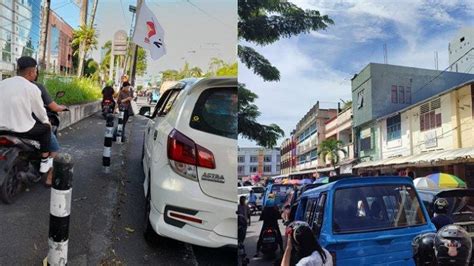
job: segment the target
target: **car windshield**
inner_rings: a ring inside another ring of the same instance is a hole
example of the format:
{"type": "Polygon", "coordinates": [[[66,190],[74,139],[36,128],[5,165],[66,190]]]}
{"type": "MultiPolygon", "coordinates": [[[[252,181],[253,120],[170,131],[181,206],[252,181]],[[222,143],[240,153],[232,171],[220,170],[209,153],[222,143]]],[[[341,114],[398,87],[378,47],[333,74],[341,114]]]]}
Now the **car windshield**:
{"type": "Polygon", "coordinates": [[[248,194],[249,193],[249,189],[247,188],[239,187],[238,190],[238,195],[244,194],[248,194]]]}
{"type": "Polygon", "coordinates": [[[264,188],[262,187],[253,187],[252,190],[254,193],[263,193],[264,192],[264,188]]]}
{"type": "Polygon", "coordinates": [[[426,220],[421,208],[414,187],[403,185],[380,185],[376,186],[368,186],[352,188],[337,189],[334,196],[333,229],[334,233],[348,233],[383,230],[426,224],[426,220]]]}
{"type": "Polygon", "coordinates": [[[448,214],[453,218],[454,222],[462,222],[473,221],[474,217],[474,197],[472,196],[462,196],[460,197],[446,197],[444,198],[448,200],[449,206],[448,214]]]}

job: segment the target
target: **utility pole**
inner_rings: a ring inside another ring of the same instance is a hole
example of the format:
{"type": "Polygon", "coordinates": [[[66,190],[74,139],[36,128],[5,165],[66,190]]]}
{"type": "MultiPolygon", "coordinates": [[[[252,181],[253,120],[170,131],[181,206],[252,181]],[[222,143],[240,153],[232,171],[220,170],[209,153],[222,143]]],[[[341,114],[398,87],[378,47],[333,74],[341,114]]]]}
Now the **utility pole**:
{"type": "MultiPolygon", "coordinates": [[[[82,76],[83,72],[84,63],[85,55],[85,43],[81,41],[79,49],[79,62],[77,74],[78,77],[82,76]]],[[[87,27],[87,22],[88,4],[88,0],[82,0],[82,2],[80,12],[80,26],[84,26],[87,27]]]]}
{"type": "MultiPolygon", "coordinates": [[[[138,50],[138,45],[136,44],[134,44],[133,61],[131,72],[131,78],[130,76],[132,86],[135,86],[136,66],[137,64],[138,50]]],[[[130,11],[135,13],[140,10],[141,4],[142,4],[142,0],[137,0],[137,6],[135,10],[133,11],[131,7],[130,10],[130,11]]],[[[136,14],[135,19],[135,23],[136,25],[136,20],[138,16],[138,14],[136,14]]],[[[132,38],[133,34],[129,37],[132,38]]],[[[136,26],[135,24],[134,27],[136,26]]]]}
{"type": "Polygon", "coordinates": [[[51,0],[46,0],[44,5],[42,23],[42,27],[41,42],[40,46],[41,52],[40,65],[42,70],[46,70],[46,59],[47,41],[48,37],[49,21],[50,8],[51,0]]]}

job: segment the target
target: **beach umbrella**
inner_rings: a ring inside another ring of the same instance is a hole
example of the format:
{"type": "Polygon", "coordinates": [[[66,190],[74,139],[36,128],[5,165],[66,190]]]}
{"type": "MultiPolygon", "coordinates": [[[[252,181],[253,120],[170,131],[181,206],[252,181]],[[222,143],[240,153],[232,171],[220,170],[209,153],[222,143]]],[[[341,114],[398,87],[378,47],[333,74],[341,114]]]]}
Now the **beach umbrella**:
{"type": "Polygon", "coordinates": [[[313,182],[313,184],[327,184],[329,181],[329,177],[325,176],[321,176],[323,177],[320,177],[313,182]]]}
{"type": "Polygon", "coordinates": [[[438,185],[432,180],[428,178],[424,177],[418,177],[420,178],[415,178],[413,181],[415,188],[430,188],[434,189],[438,188],[438,185]]]}
{"type": "Polygon", "coordinates": [[[435,173],[427,176],[425,177],[431,179],[436,184],[437,184],[439,188],[465,188],[467,187],[465,182],[458,177],[456,176],[445,173],[435,173]]]}

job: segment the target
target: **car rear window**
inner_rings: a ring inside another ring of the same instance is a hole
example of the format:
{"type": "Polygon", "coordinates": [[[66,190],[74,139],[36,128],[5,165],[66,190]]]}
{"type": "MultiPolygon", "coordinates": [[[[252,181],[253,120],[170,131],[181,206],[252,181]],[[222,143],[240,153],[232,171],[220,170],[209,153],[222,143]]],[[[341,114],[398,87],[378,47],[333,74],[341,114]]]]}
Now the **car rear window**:
{"type": "Polygon", "coordinates": [[[333,233],[349,233],[384,230],[426,224],[426,220],[421,208],[414,187],[403,185],[380,185],[378,186],[367,186],[361,187],[340,189],[336,190],[334,198],[333,225],[333,233]]]}
{"type": "Polygon", "coordinates": [[[236,88],[213,88],[205,91],[201,94],[195,106],[191,117],[190,126],[195,129],[216,135],[234,139],[237,139],[237,107],[238,101],[236,88]]]}

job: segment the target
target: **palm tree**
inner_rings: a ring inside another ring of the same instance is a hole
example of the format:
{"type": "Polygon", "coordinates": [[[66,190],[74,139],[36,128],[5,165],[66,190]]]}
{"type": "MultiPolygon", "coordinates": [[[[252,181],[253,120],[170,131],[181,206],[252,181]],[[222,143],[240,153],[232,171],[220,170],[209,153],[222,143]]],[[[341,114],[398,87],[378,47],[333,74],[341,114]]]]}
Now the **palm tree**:
{"type": "MultiPolygon", "coordinates": [[[[97,40],[98,37],[94,28],[83,25],[76,30],[74,30],[73,35],[72,46],[76,45],[79,46],[82,42],[84,45],[84,52],[82,55],[80,54],[78,70],[78,74],[79,78],[82,75],[83,71],[84,62],[85,58],[80,57],[83,55],[85,57],[85,56],[89,50],[93,49],[97,49],[98,39],[97,40]]],[[[75,52],[80,53],[79,52],[80,49],[75,52]]]]}
{"type": "Polygon", "coordinates": [[[343,142],[339,140],[333,139],[328,139],[321,142],[320,149],[318,153],[319,156],[325,160],[329,158],[331,165],[334,169],[336,172],[336,166],[339,162],[340,161],[340,157],[339,152],[342,152],[345,156],[348,152],[342,148],[343,142]]]}
{"type": "Polygon", "coordinates": [[[194,68],[189,69],[189,75],[192,77],[201,77],[203,74],[203,72],[201,68],[197,67],[192,67],[194,68]]]}

